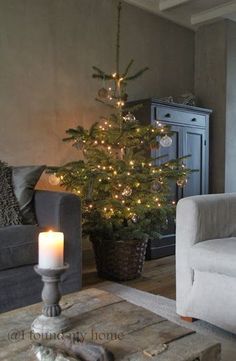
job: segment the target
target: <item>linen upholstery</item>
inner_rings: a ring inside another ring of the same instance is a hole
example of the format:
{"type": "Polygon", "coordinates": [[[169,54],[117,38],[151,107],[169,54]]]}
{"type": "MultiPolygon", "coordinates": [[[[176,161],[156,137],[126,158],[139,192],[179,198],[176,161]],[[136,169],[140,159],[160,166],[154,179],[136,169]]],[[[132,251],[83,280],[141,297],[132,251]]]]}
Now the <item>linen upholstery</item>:
{"type": "Polygon", "coordinates": [[[207,272],[214,272],[230,276],[236,277],[236,237],[227,238],[208,240],[196,244],[190,249],[189,256],[189,263],[192,269],[207,272]]]}
{"type": "Polygon", "coordinates": [[[230,265],[234,264],[235,254],[235,249],[234,242],[236,235],[236,193],[230,194],[204,195],[191,197],[180,200],[177,206],[176,233],[176,269],[177,313],[180,315],[202,319],[232,332],[236,333],[236,311],[235,306],[231,307],[236,301],[236,289],[235,264],[230,271],[230,265]],[[227,242],[228,246],[234,254],[230,254],[223,242],[227,242]],[[208,255],[201,259],[204,249],[208,255]],[[210,242],[205,245],[200,242],[210,242]],[[220,256],[222,250],[222,261],[220,256]],[[209,264],[207,267],[207,256],[209,264]],[[210,246],[212,249],[210,253],[210,246]]]}
{"type": "MultiPolygon", "coordinates": [[[[31,263],[34,260],[37,264],[37,242],[33,242],[33,234],[37,237],[36,235],[42,227],[44,230],[48,228],[63,232],[65,236],[65,262],[68,262],[70,266],[68,271],[64,274],[60,286],[63,294],[70,292],[78,291],[81,287],[81,210],[80,199],[75,195],[67,193],[46,191],[41,191],[37,190],[35,193],[34,202],[36,212],[40,228],[34,233],[33,228],[38,226],[25,225],[17,231],[8,227],[0,236],[0,246],[2,239],[5,246],[8,240],[12,251],[19,249],[21,241],[30,244],[34,249],[35,254],[29,254],[32,258],[28,261],[29,249],[24,248],[26,253],[24,256],[26,263],[20,266],[17,263],[19,260],[15,254],[12,254],[13,260],[15,256],[17,262],[8,269],[3,269],[6,265],[0,263],[0,290],[0,312],[2,312],[33,303],[41,301],[42,283],[40,276],[36,274],[31,263]],[[16,248],[13,247],[15,241],[16,248]]],[[[10,259],[8,258],[8,267],[10,264],[10,259]]],[[[7,256],[10,257],[10,250],[7,256]]]]}

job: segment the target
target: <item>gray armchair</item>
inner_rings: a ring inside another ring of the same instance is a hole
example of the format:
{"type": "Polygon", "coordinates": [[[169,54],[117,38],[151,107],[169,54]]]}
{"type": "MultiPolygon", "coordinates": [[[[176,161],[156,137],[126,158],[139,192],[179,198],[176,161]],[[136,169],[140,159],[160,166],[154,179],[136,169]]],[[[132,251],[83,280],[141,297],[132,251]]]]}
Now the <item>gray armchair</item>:
{"type": "Polygon", "coordinates": [[[235,306],[236,302],[236,193],[230,194],[204,195],[186,198],[179,201],[177,208],[176,253],[177,304],[177,313],[182,316],[190,319],[195,318],[207,321],[231,332],[236,333],[236,310],[235,306]]]}
{"type": "Polygon", "coordinates": [[[81,241],[81,210],[79,197],[72,194],[66,193],[46,191],[36,191],[34,200],[38,226],[32,225],[19,225],[0,228],[0,312],[2,312],[37,302],[41,300],[42,283],[40,278],[33,269],[33,265],[37,264],[38,258],[38,233],[41,231],[51,229],[63,232],[65,237],[65,261],[70,264],[70,268],[64,275],[61,285],[61,289],[62,293],[67,293],[77,291],[81,288],[81,264],[82,260],[81,241]]]}

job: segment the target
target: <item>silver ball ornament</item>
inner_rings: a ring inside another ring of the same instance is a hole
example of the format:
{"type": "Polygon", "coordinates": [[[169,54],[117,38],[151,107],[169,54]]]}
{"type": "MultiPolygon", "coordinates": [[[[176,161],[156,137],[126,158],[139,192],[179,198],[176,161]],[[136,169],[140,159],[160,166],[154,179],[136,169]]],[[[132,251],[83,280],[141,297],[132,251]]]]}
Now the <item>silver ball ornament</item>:
{"type": "Polygon", "coordinates": [[[163,147],[170,147],[172,144],[172,138],[167,135],[166,135],[160,139],[160,145],[163,147]]]}

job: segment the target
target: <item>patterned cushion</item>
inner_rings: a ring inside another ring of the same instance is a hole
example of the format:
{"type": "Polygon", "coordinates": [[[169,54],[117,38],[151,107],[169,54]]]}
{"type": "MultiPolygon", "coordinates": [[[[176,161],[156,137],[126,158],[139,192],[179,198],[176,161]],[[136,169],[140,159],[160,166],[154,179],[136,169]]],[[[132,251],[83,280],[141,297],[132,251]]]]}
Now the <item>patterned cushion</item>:
{"type": "Polygon", "coordinates": [[[15,196],[12,184],[12,169],[5,164],[0,161],[0,227],[22,224],[22,219],[18,202],[15,196]]]}

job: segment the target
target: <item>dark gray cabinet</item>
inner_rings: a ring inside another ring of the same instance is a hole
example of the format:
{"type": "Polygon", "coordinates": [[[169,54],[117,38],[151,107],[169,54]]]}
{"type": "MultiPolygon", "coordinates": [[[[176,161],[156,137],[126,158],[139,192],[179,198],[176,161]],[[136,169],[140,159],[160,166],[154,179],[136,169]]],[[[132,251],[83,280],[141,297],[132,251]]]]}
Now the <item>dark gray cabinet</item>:
{"type": "MultiPolygon", "coordinates": [[[[143,104],[138,110],[134,112],[136,117],[139,121],[147,123],[159,121],[163,124],[170,125],[173,134],[171,147],[167,148],[160,147],[160,149],[151,152],[154,157],[161,155],[165,156],[164,161],[180,157],[186,155],[192,155],[184,161],[188,168],[199,170],[190,175],[187,185],[183,188],[178,188],[175,183],[171,186],[172,190],[171,197],[177,201],[183,197],[208,193],[209,154],[209,117],[212,110],[172,103],[163,102],[157,99],[146,99],[130,103],[131,105],[143,104]]],[[[163,232],[160,238],[148,244],[147,258],[151,259],[174,254],[175,250],[175,229],[174,222],[170,220],[168,230],[163,232]]]]}

